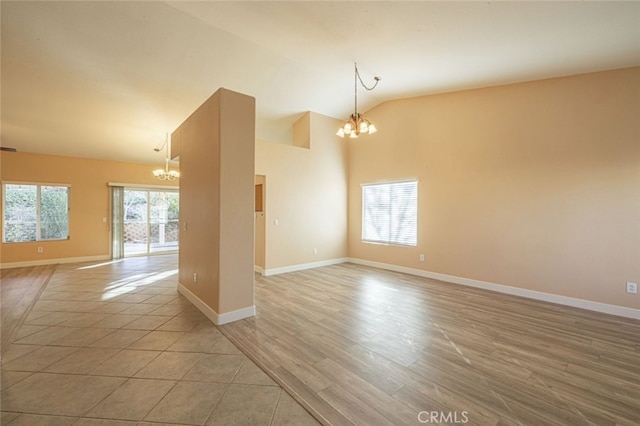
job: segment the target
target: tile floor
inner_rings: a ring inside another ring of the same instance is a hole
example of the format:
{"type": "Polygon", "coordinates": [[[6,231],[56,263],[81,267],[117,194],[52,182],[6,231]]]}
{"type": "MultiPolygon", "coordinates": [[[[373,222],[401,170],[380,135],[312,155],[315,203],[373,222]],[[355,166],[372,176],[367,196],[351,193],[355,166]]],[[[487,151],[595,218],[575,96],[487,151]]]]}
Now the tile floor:
{"type": "Polygon", "coordinates": [[[93,264],[59,265],[35,304],[17,330],[13,340],[2,356],[1,425],[47,425],[106,426],[167,424],[178,425],[314,425],[318,424],[302,407],[224,337],[210,321],[177,292],[177,255],[164,255],[93,264]]]}

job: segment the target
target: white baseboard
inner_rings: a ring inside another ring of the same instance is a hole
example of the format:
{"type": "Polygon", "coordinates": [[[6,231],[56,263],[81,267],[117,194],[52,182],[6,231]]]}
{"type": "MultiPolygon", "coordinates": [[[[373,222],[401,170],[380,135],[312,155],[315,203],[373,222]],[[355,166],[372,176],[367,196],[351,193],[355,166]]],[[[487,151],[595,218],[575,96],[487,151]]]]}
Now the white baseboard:
{"type": "Polygon", "coordinates": [[[218,315],[218,321],[215,325],[222,325],[255,316],[256,312],[255,306],[249,307],[221,314],[218,315]]]}
{"type": "Polygon", "coordinates": [[[70,258],[47,259],[39,260],[34,260],[18,262],[0,263],[0,269],[5,269],[21,267],[25,267],[56,264],[76,263],[96,261],[100,261],[111,260],[111,256],[107,255],[99,255],[97,256],[76,257],[70,258]]]}
{"type": "Polygon", "coordinates": [[[223,325],[235,321],[255,316],[255,306],[245,308],[227,313],[219,314],[210,307],[186,287],[180,283],[178,283],[178,291],[215,324],[218,325],[223,325]]]}
{"type": "Polygon", "coordinates": [[[267,269],[263,271],[263,276],[268,276],[286,273],[293,272],[327,266],[348,262],[350,260],[347,258],[337,258],[328,260],[309,263],[293,265],[282,267],[267,269]]]}
{"type": "Polygon", "coordinates": [[[349,262],[356,264],[394,271],[452,283],[499,292],[503,293],[547,302],[584,309],[613,315],[635,319],[640,319],[640,309],[631,308],[597,302],[542,292],[471,279],[400,266],[361,259],[354,258],[350,258],[349,262]]]}

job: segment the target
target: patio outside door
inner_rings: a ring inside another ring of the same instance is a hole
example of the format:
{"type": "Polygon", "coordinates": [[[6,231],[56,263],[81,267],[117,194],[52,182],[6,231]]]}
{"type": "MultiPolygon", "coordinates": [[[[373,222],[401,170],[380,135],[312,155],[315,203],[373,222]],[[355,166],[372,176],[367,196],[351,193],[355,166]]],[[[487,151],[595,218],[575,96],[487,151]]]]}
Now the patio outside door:
{"type": "Polygon", "coordinates": [[[125,188],[123,204],[123,226],[124,256],[144,255],[162,252],[176,251],[179,247],[178,242],[179,238],[179,193],[175,191],[166,191],[139,189],[129,189],[125,188]]]}

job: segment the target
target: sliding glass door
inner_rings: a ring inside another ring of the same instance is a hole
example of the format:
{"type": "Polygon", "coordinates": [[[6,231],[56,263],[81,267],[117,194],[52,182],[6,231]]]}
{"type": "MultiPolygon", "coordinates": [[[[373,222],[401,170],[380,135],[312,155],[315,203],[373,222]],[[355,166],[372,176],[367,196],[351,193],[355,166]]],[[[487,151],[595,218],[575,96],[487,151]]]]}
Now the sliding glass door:
{"type": "Polygon", "coordinates": [[[124,188],[124,218],[123,222],[124,240],[124,255],[128,256],[140,254],[149,254],[149,250],[148,199],[149,192],[145,190],[132,190],[124,188]]]}
{"type": "Polygon", "coordinates": [[[178,249],[179,220],[178,216],[179,210],[179,194],[176,192],[166,192],[150,191],[149,194],[149,252],[153,253],[167,251],[173,251],[178,249]]]}
{"type": "Polygon", "coordinates": [[[178,250],[179,225],[178,221],[179,211],[179,195],[177,191],[166,191],[146,189],[132,189],[124,188],[122,204],[122,237],[124,252],[124,256],[141,255],[178,250]]]}

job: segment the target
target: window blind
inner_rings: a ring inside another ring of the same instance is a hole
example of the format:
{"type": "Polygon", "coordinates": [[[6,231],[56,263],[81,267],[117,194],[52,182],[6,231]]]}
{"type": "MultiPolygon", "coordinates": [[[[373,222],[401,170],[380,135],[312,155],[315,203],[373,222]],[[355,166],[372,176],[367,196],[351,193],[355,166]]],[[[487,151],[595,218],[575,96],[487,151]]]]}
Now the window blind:
{"type": "Polygon", "coordinates": [[[417,181],[413,181],[378,183],[362,185],[362,241],[367,242],[413,246],[417,246],[417,181]]]}

